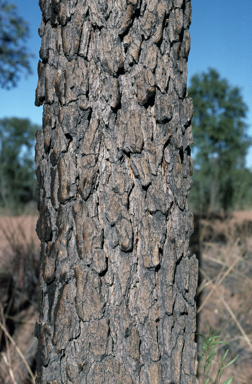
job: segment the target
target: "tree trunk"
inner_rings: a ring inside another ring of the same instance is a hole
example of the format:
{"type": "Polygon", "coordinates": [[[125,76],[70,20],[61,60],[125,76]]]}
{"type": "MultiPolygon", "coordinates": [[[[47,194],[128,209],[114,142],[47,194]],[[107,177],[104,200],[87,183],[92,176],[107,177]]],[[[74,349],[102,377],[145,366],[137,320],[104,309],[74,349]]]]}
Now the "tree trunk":
{"type": "Polygon", "coordinates": [[[142,384],[195,383],[196,347],[194,339],[196,313],[195,300],[197,281],[197,259],[189,253],[189,238],[193,230],[193,216],[188,207],[187,198],[190,190],[192,165],[189,146],[192,142],[191,121],[193,106],[186,93],[187,61],[190,45],[189,29],[191,14],[190,0],[45,0],[39,0],[43,18],[39,32],[42,39],[38,69],[39,79],[36,95],[36,106],[44,103],[43,129],[37,132],[36,156],[38,183],[38,203],[40,215],[36,230],[41,241],[41,306],[40,321],[35,328],[39,341],[37,383],[50,384],[142,384]]]}

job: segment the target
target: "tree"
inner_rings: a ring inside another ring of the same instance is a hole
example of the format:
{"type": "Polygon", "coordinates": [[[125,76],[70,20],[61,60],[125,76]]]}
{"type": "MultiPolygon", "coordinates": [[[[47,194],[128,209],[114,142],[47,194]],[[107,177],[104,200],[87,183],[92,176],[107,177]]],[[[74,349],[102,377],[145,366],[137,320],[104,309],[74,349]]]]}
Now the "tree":
{"type": "Polygon", "coordinates": [[[37,383],[97,383],[195,383],[196,346],[194,339],[196,324],[195,298],[197,282],[197,258],[189,253],[189,238],[193,230],[193,216],[189,210],[187,200],[191,184],[191,159],[190,155],[192,104],[186,93],[187,61],[190,45],[189,27],[191,16],[191,5],[190,1],[111,1],[51,1],[40,0],[43,18],[39,33],[42,38],[38,70],[39,80],[36,95],[36,105],[43,105],[43,130],[37,131],[36,157],[38,184],[38,203],[40,214],[36,230],[41,241],[41,314],[35,331],[39,339],[37,383]]]}
{"type": "Polygon", "coordinates": [[[194,105],[193,132],[195,151],[195,158],[194,163],[195,173],[194,178],[195,186],[191,197],[193,203],[199,207],[199,201],[202,210],[215,211],[220,208],[226,210],[233,205],[235,195],[235,185],[237,181],[237,173],[245,169],[245,157],[247,150],[251,143],[251,139],[247,136],[247,126],[244,121],[247,111],[247,107],[242,98],[239,88],[230,86],[226,80],[221,78],[217,71],[210,68],[207,73],[197,74],[192,77],[189,90],[189,94],[193,99],[194,105]]]}
{"type": "Polygon", "coordinates": [[[27,53],[27,48],[24,44],[29,36],[29,28],[26,22],[22,18],[18,16],[16,6],[15,4],[8,4],[8,1],[0,0],[0,86],[3,88],[9,89],[16,86],[18,81],[20,78],[20,73],[24,70],[28,73],[32,73],[29,60],[34,55],[27,53]]]}
{"type": "Polygon", "coordinates": [[[0,201],[5,207],[8,206],[14,208],[22,203],[26,203],[36,197],[34,192],[36,186],[34,156],[33,151],[35,140],[35,133],[40,128],[37,124],[32,124],[29,119],[9,118],[0,119],[0,201]]]}

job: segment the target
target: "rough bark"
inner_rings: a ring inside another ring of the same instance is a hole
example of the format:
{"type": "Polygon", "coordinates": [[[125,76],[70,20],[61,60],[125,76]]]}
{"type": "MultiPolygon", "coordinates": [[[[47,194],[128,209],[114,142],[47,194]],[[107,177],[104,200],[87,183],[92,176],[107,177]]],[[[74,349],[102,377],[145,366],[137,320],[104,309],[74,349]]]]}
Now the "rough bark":
{"type": "Polygon", "coordinates": [[[189,238],[193,230],[193,215],[189,210],[187,199],[191,184],[192,164],[189,147],[192,142],[191,119],[193,111],[192,102],[186,95],[187,59],[190,47],[189,27],[191,16],[191,2],[187,0],[39,0],[43,16],[39,32],[42,39],[38,69],[39,79],[36,95],[36,106],[44,103],[43,129],[37,132],[36,156],[38,183],[38,207],[41,214],[36,229],[41,242],[41,306],[40,321],[35,330],[39,340],[37,383],[50,384],[113,384],[169,384],[192,384],[196,382],[195,371],[196,347],[194,340],[196,311],[195,300],[197,281],[197,259],[189,253],[189,238]]]}

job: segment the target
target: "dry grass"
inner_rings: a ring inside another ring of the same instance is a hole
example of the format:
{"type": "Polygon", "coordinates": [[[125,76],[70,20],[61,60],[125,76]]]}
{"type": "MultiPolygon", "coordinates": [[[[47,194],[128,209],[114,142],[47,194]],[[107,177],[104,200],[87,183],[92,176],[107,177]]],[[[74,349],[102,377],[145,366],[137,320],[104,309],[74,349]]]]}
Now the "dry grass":
{"type": "MultiPolygon", "coordinates": [[[[229,361],[239,353],[237,361],[229,367],[223,376],[222,383],[231,376],[235,376],[231,384],[247,384],[252,382],[252,325],[251,321],[252,309],[251,300],[252,278],[252,212],[237,212],[226,218],[217,218],[210,220],[200,220],[200,283],[198,289],[198,332],[207,335],[210,327],[214,330],[222,330],[220,339],[229,342],[229,361]]],[[[215,377],[213,373],[217,367],[217,357],[210,377],[215,377]]],[[[199,379],[202,375],[202,364],[199,364],[199,379]]],[[[223,356],[225,348],[221,347],[219,351],[223,356]]]]}
{"type": "Polygon", "coordinates": [[[35,383],[35,355],[37,348],[37,340],[34,336],[34,329],[35,323],[38,319],[38,294],[39,286],[38,282],[39,270],[39,242],[36,235],[35,230],[36,217],[26,217],[0,217],[0,242],[1,246],[0,253],[0,383],[13,384],[35,383]]]}
{"type": "MultiPolygon", "coordinates": [[[[198,237],[201,252],[200,261],[200,283],[198,289],[198,332],[208,334],[210,326],[214,331],[222,329],[220,339],[230,342],[229,361],[239,353],[239,358],[227,371],[221,382],[234,375],[233,384],[245,384],[252,383],[252,325],[251,321],[252,311],[251,299],[252,279],[252,212],[235,212],[231,217],[200,220],[196,225],[200,230],[198,237]]],[[[38,296],[39,242],[35,233],[36,217],[22,217],[14,218],[0,217],[0,331],[1,348],[0,353],[0,383],[23,384],[34,382],[35,370],[35,352],[37,348],[37,340],[33,335],[35,322],[38,318],[38,296]]],[[[201,381],[202,364],[199,364],[199,378],[201,381]]],[[[216,372],[217,361],[212,369],[216,372]]],[[[223,348],[218,351],[223,354],[223,348]]]]}

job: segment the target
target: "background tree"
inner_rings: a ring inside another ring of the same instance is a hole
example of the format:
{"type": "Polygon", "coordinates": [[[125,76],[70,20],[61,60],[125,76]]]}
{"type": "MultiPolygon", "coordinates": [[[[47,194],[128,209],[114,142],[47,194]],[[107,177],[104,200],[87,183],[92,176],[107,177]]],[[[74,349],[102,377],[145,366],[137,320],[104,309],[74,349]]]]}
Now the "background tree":
{"type": "Polygon", "coordinates": [[[160,1],[120,0],[55,1],[40,0],[43,18],[39,32],[42,38],[38,70],[39,80],[36,95],[36,105],[43,105],[43,129],[37,132],[36,156],[38,183],[38,203],[40,214],[37,230],[41,243],[41,315],[35,330],[39,340],[37,383],[99,384],[112,383],[124,384],[155,383],[194,384],[196,380],[195,371],[196,347],[194,340],[196,325],[197,258],[189,253],[189,238],[193,228],[193,217],[188,207],[187,199],[191,184],[191,167],[190,146],[192,139],[190,122],[192,115],[192,100],[187,97],[187,59],[190,47],[191,4],[189,0],[160,1]]]}
{"type": "Polygon", "coordinates": [[[29,28],[26,22],[22,18],[18,16],[16,6],[15,4],[9,4],[8,1],[0,0],[0,86],[7,89],[16,86],[22,72],[24,70],[28,73],[32,73],[29,60],[33,55],[27,52],[27,48],[24,44],[29,36],[29,28]]]}
{"type": "Polygon", "coordinates": [[[211,212],[221,209],[227,210],[227,209],[235,206],[235,201],[239,193],[237,183],[245,173],[245,157],[247,150],[251,143],[251,139],[247,135],[247,126],[244,121],[247,111],[247,107],[242,98],[239,88],[230,86],[226,80],[221,78],[217,71],[210,68],[207,73],[192,76],[190,87],[188,91],[193,100],[194,106],[193,126],[194,148],[195,157],[194,162],[194,184],[190,198],[192,205],[204,211],[208,210],[211,212]]]}
{"type": "Polygon", "coordinates": [[[23,204],[35,198],[36,181],[35,176],[34,151],[33,150],[35,142],[35,134],[39,127],[38,125],[31,123],[28,119],[10,118],[7,118],[0,120],[0,199],[1,203],[4,207],[17,208],[19,204],[23,204]]]}

